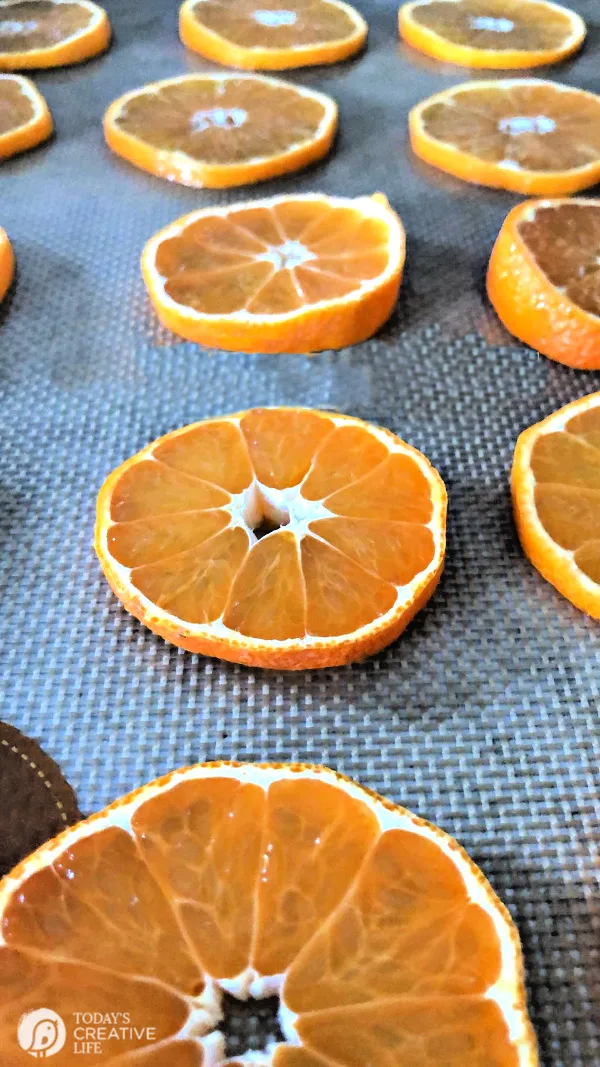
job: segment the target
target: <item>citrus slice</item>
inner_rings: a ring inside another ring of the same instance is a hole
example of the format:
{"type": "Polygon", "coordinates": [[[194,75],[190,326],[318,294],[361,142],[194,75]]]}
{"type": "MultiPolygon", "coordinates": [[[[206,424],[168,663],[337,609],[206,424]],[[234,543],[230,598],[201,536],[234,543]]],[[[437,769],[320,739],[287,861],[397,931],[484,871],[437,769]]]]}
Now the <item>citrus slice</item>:
{"type": "Polygon", "coordinates": [[[365,44],[368,25],[354,8],[338,0],[228,0],[185,0],[180,11],[180,37],[186,46],[217,62],[240,68],[274,70],[337,62],[354,54],[365,44]]]}
{"type": "Polygon", "coordinates": [[[295,408],[265,408],[200,422],[163,436],[116,469],[104,483],[98,498],[95,546],[107,580],[126,608],[155,632],[182,648],[252,665],[296,669],[346,663],[376,652],[393,641],[433,593],[442,569],[445,544],[446,493],[440,477],[423,455],[388,431],[347,416],[295,408]]]}
{"type": "Polygon", "coordinates": [[[354,344],[371,336],[386,321],[397,300],[405,256],[405,234],[400,220],[382,195],[353,199],[310,194],[277,197],[219,208],[203,209],[181,218],[155,235],[147,244],[142,255],[142,270],[148,291],[161,321],[180,336],[207,346],[250,352],[312,352],[354,344]]]}
{"type": "Polygon", "coordinates": [[[60,1016],[64,1030],[60,1064],[73,1067],[82,1061],[82,1040],[99,1042],[88,1062],[151,1067],[220,1067],[226,1056],[220,1022],[223,991],[241,999],[280,996],[279,1021],[285,1040],[235,1058],[236,1064],[281,1067],[358,1067],[381,1063],[406,1067],[535,1067],[539,1063],[534,1035],[528,1019],[519,936],[510,917],[482,873],[453,839],[432,825],[330,770],[303,765],[216,763],[186,768],[150,783],[42,846],[0,883],[1,966],[0,1038],[11,1067],[21,1067],[44,1041],[23,1021],[41,1005],[60,1016]],[[16,1036],[29,1037],[22,1051],[16,1036]]]}
{"type": "Polygon", "coordinates": [[[114,102],[105,113],[104,126],[106,141],[115,152],[135,165],[153,174],[191,186],[217,188],[252,183],[302,168],[324,156],[331,146],[337,127],[337,104],[325,94],[259,75],[221,74],[191,74],[158,82],[126,94],[114,102]]]}
{"type": "Polygon", "coordinates": [[[536,195],[568,195],[595,183],[600,179],[600,97],[586,91],[539,79],[509,79],[494,81],[471,82],[447,89],[416,106],[409,114],[411,144],[416,154],[427,163],[469,182],[536,195]]]}
{"type": "Polygon", "coordinates": [[[531,67],[559,62],[576,51],[582,44],[586,34],[585,24],[578,14],[548,0],[469,0],[415,0],[402,6],[399,13],[400,36],[416,49],[436,59],[470,67],[514,69],[531,67]]]}
{"type": "Polygon", "coordinates": [[[0,302],[3,299],[11,283],[14,276],[15,264],[13,251],[8,237],[5,231],[0,226],[0,302]]]}
{"type": "Polygon", "coordinates": [[[0,160],[8,158],[35,146],[48,138],[53,130],[53,121],[45,100],[30,80],[20,75],[8,74],[0,74],[0,160]]]}
{"type": "Polygon", "coordinates": [[[512,470],[512,491],[517,528],[524,551],[538,571],[572,603],[596,619],[600,619],[600,393],[594,393],[567,405],[522,433],[517,441],[512,470]]]}
{"type": "Polygon", "coordinates": [[[109,21],[105,11],[90,0],[0,0],[0,69],[8,70],[28,68],[44,68],[81,63],[108,48],[111,34],[109,21]]]}
{"type": "Polygon", "coordinates": [[[502,322],[512,334],[550,358],[572,367],[583,369],[600,369],[600,201],[581,199],[555,199],[524,203],[514,208],[505,219],[493,249],[488,269],[487,286],[489,297],[502,322]]]}

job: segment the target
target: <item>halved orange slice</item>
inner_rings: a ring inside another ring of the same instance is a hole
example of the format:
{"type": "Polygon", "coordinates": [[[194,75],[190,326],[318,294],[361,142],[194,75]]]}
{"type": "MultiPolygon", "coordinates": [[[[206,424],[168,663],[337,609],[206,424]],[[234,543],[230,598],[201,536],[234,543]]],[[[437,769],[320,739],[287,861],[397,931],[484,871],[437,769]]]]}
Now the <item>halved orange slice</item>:
{"type": "Polygon", "coordinates": [[[596,183],[600,178],[600,97],[582,90],[539,79],[510,79],[493,81],[470,82],[447,89],[416,106],[409,115],[411,145],[416,154],[426,162],[466,181],[536,195],[568,195],[596,183]]]}
{"type": "Polygon", "coordinates": [[[0,0],[0,69],[7,70],[30,68],[46,68],[80,63],[105,50],[109,45],[111,33],[110,24],[105,10],[89,0],[0,0]]]}
{"type": "Polygon", "coordinates": [[[577,13],[548,0],[422,0],[415,0],[400,7],[399,26],[401,36],[416,49],[439,60],[471,67],[514,69],[531,67],[559,62],[576,51],[582,45],[586,31],[585,24],[577,13]]]}
{"type": "Polygon", "coordinates": [[[59,1053],[63,1067],[111,1062],[116,1067],[220,1067],[230,1060],[218,1025],[225,1010],[224,992],[244,1000],[278,995],[282,1040],[234,1058],[239,1067],[363,1067],[378,1064],[411,1067],[539,1067],[536,1043],[527,1012],[520,941],[513,921],[484,876],[454,839],[434,826],[330,770],[305,765],[213,763],[182,769],[142,787],[39,848],[0,883],[1,941],[0,1042],[11,1067],[28,1067],[32,1052],[59,1053]],[[29,1018],[42,1007],[63,1026],[35,1031],[29,1018]]]}
{"type": "Polygon", "coordinates": [[[12,247],[7,234],[4,229],[0,227],[0,302],[3,299],[14,277],[15,263],[12,247]]]}
{"type": "Polygon", "coordinates": [[[184,217],[159,232],[147,243],[142,256],[142,268],[148,291],[161,321],[179,335],[207,346],[250,352],[312,352],[354,344],[372,335],[386,321],[396,303],[405,259],[405,238],[402,223],[381,195],[351,199],[310,194],[278,197],[219,208],[202,209],[184,217]]]}
{"type": "Polygon", "coordinates": [[[551,359],[579,369],[600,369],[600,201],[584,199],[555,199],[524,203],[514,208],[505,219],[491,255],[487,279],[488,295],[499,317],[511,333],[551,359]]]}
{"type": "Polygon", "coordinates": [[[23,76],[11,74],[0,74],[0,160],[7,158],[36,146],[50,136],[53,130],[52,116],[44,99],[31,81],[23,76]]]}
{"type": "Polygon", "coordinates": [[[217,188],[252,183],[302,168],[324,156],[331,146],[337,127],[337,104],[325,94],[259,75],[221,74],[192,74],[157,82],[126,94],[112,104],[105,114],[104,131],[108,144],[117,154],[150,173],[191,186],[217,188]]]}
{"type": "Polygon", "coordinates": [[[337,62],[355,54],[365,43],[368,31],[366,22],[354,8],[340,0],[185,0],[180,10],[180,37],[186,46],[217,62],[240,68],[274,70],[337,62]]]}
{"type": "Polygon", "coordinates": [[[445,546],[446,492],[440,477],[423,455],[388,431],[347,416],[293,408],[265,408],[200,422],[161,437],[114,471],[105,482],[98,497],[95,546],[107,580],[126,608],[154,631],[180,647],[237,662],[274,668],[299,669],[347,663],[374,653],[393,641],[432,594],[441,575],[445,546]]]}
{"type": "Polygon", "coordinates": [[[522,433],[517,441],[512,470],[512,490],[516,521],[520,539],[525,552],[537,570],[573,604],[596,619],[600,619],[600,393],[594,393],[572,402],[522,433]]]}

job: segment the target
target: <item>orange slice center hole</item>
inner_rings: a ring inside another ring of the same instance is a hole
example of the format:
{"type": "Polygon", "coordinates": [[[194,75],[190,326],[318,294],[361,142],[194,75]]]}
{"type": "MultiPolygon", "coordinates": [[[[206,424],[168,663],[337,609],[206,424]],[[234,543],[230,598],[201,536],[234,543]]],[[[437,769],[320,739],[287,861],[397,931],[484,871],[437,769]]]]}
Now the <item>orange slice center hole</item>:
{"type": "Polygon", "coordinates": [[[216,128],[225,130],[238,128],[244,124],[248,118],[248,114],[245,109],[238,107],[229,108],[216,107],[207,109],[199,109],[191,116],[190,125],[193,132],[201,133],[211,128],[216,128]]]}
{"type": "Polygon", "coordinates": [[[280,11],[258,9],[251,14],[254,20],[262,26],[269,27],[273,27],[286,26],[295,24],[297,20],[297,16],[295,12],[288,10],[278,10],[280,11]]]}
{"type": "Polygon", "coordinates": [[[554,132],[556,125],[555,121],[547,116],[543,115],[535,115],[533,116],[513,116],[499,120],[498,127],[502,133],[508,134],[512,136],[517,136],[525,134],[548,134],[554,132]]]}
{"type": "Polygon", "coordinates": [[[221,1005],[223,1016],[218,1025],[219,1032],[223,1035],[225,1043],[225,1059],[229,1060],[234,1057],[242,1057],[249,1053],[255,1055],[262,1052],[267,1056],[267,1051],[272,1045],[286,1040],[279,1023],[278,1013],[279,1009],[279,997],[274,996],[259,1000],[250,998],[244,1002],[224,992],[221,1005]]]}
{"type": "Polygon", "coordinates": [[[479,16],[472,16],[469,21],[472,29],[485,31],[489,31],[501,33],[510,33],[515,27],[514,22],[507,18],[503,17],[479,16]]]}
{"type": "Polygon", "coordinates": [[[7,36],[16,36],[22,33],[29,33],[34,32],[39,27],[35,20],[22,21],[14,20],[0,20],[0,35],[7,36]]]}
{"type": "Polygon", "coordinates": [[[298,240],[287,240],[278,246],[269,246],[267,251],[256,255],[256,260],[272,263],[276,270],[281,270],[286,269],[291,270],[301,265],[310,260],[317,259],[316,255],[307,248],[298,240]]]}

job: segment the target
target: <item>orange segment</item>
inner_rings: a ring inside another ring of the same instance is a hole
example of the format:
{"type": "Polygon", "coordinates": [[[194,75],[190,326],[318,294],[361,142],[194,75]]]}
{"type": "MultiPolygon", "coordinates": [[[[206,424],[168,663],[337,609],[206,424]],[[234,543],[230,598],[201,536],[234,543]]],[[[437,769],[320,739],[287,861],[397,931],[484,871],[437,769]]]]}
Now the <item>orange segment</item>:
{"type": "Polygon", "coordinates": [[[328,518],[311,523],[310,530],[320,538],[326,541],[367,571],[375,574],[384,581],[396,586],[408,584],[421,571],[427,568],[435,551],[433,534],[430,529],[416,523],[390,522],[362,518],[356,519],[328,518]]]}
{"type": "Polygon", "coordinates": [[[0,302],[1,302],[12,282],[14,276],[15,266],[14,255],[10,241],[4,229],[0,228],[0,302]]]}
{"type": "Polygon", "coordinates": [[[302,66],[337,62],[357,52],[364,44],[367,34],[367,25],[355,8],[338,0],[242,0],[185,0],[180,11],[180,36],[186,46],[217,62],[240,68],[275,70],[302,66]]]}
{"type": "Polygon", "coordinates": [[[302,485],[302,496],[310,500],[320,500],[330,495],[336,490],[354,482],[374,468],[387,457],[388,451],[384,443],[370,435],[365,434],[361,428],[353,425],[348,425],[335,428],[322,443],[315,456],[311,467],[302,485]]]}
{"type": "Polygon", "coordinates": [[[596,183],[600,177],[600,98],[592,93],[552,82],[530,79],[471,82],[445,90],[414,107],[409,116],[411,144],[416,154],[426,162],[466,181],[533,195],[568,195],[596,183]]]}
{"type": "Polygon", "coordinates": [[[271,534],[258,542],[249,553],[237,575],[224,616],[224,624],[242,635],[268,641],[280,641],[304,638],[306,631],[306,609],[303,573],[297,540],[293,533],[282,529],[271,534]]]}
{"type": "Polygon", "coordinates": [[[390,584],[377,579],[372,573],[368,573],[346,556],[329,545],[312,536],[308,536],[303,539],[301,547],[303,572],[306,591],[306,633],[321,637],[340,636],[357,630],[381,618],[391,611],[397,601],[397,589],[390,584]]]}
{"type": "Polygon", "coordinates": [[[182,512],[197,511],[222,507],[230,502],[230,495],[214,485],[150,458],[145,458],[138,466],[135,472],[124,472],[112,496],[111,518],[114,522],[121,523],[162,515],[169,515],[182,512]]]}
{"type": "Polygon", "coordinates": [[[0,70],[55,67],[82,62],[105,50],[110,42],[111,30],[105,10],[89,0],[0,0],[0,70]]]}
{"type": "Polygon", "coordinates": [[[191,511],[181,514],[172,514],[142,519],[132,522],[114,523],[109,534],[110,551],[116,561],[126,567],[134,568],[164,560],[197,547],[223,530],[229,523],[229,514],[224,511],[191,511]]]}
{"type": "MultiPolygon", "coordinates": [[[[107,110],[104,121],[105,138],[112,150],[138,167],[158,176],[190,186],[216,188],[252,183],[299,169],[324,156],[330,147],[337,127],[337,106],[331,98],[315,91],[259,75],[218,74],[191,74],[154,83],[120,97],[107,110]]],[[[215,266],[204,248],[201,269],[208,270],[215,266]]],[[[220,255],[218,266],[223,266],[227,261],[220,255]]]]}
{"type": "Polygon", "coordinates": [[[399,13],[400,34],[412,46],[433,58],[466,66],[509,69],[531,67],[558,62],[575,52],[585,39],[585,23],[576,13],[555,3],[542,0],[476,0],[415,0],[402,6],[399,13]]]}
{"type": "Polygon", "coordinates": [[[169,435],[163,444],[159,443],[153,451],[154,457],[161,463],[222,488],[232,494],[240,493],[252,483],[253,471],[244,440],[238,427],[232,423],[215,421],[203,425],[181,437],[169,435]]]}
{"type": "Polygon", "coordinates": [[[288,409],[254,409],[241,418],[240,427],[245,437],[256,477],[263,485],[277,489],[283,489],[298,485],[308,470],[319,445],[335,428],[329,417],[308,411],[288,409]]]}
{"type": "Polygon", "coordinates": [[[30,80],[19,75],[7,74],[0,74],[0,160],[5,159],[36,146],[50,137],[53,130],[53,121],[45,100],[30,80]]]}
{"type": "Polygon", "coordinates": [[[430,485],[423,471],[411,456],[400,453],[393,453],[363,478],[326,498],[326,505],[329,510],[339,515],[360,518],[376,517],[380,519],[425,524],[432,519],[432,507],[430,485]]]}

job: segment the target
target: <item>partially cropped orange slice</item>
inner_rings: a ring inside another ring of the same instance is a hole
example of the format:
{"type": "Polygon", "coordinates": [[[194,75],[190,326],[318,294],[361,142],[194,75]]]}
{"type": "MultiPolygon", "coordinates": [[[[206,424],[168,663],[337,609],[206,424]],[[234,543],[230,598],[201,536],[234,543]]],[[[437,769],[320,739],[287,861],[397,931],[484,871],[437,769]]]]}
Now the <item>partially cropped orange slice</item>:
{"type": "Polygon", "coordinates": [[[102,487],[97,504],[96,547],[106,578],[127,609],[162,637],[186,649],[234,661],[275,668],[298,669],[346,663],[373,653],[393,641],[433,593],[442,569],[445,545],[446,492],[439,476],[423,455],[389,432],[350,417],[294,408],[265,408],[197,423],[160,438],[115,470],[102,487]]]}
{"type": "Polygon", "coordinates": [[[148,242],[142,255],[142,269],[149,294],[162,322],[180,336],[207,346],[251,352],[312,352],[354,344],[371,336],[388,318],[397,299],[405,257],[405,237],[401,221],[382,195],[352,199],[311,194],[279,197],[194,212],[163,229],[148,242]]]}
{"type": "Polygon", "coordinates": [[[327,154],[337,129],[337,106],[330,97],[309,89],[259,75],[221,74],[192,74],[157,82],[126,94],[114,102],[105,113],[104,126],[106,140],[114,151],[135,165],[158,176],[193,186],[215,188],[252,183],[302,168],[327,154]]]}
{"type": "Polygon", "coordinates": [[[7,158],[31,148],[46,140],[53,132],[53,121],[45,100],[30,80],[19,75],[7,74],[0,74],[0,160],[7,158]]]}
{"type": "Polygon", "coordinates": [[[600,96],[557,83],[534,79],[507,80],[471,82],[447,89],[416,106],[409,115],[411,144],[416,154],[426,162],[466,181],[536,195],[568,195],[596,183],[600,178],[600,96]]]}
{"type": "Polygon", "coordinates": [[[73,64],[85,61],[106,49],[110,41],[111,29],[105,10],[89,0],[0,0],[0,69],[8,70],[30,68],[46,68],[73,64]]]}
{"type": "Polygon", "coordinates": [[[556,199],[524,203],[514,208],[505,219],[493,250],[488,270],[487,285],[489,297],[503,323],[512,334],[550,358],[579,369],[600,369],[600,201],[584,199],[556,199]]]}
{"type": "Polygon", "coordinates": [[[14,274],[15,264],[13,250],[6,232],[0,226],[0,302],[3,299],[12,281],[14,274]]]}
{"type": "Polygon", "coordinates": [[[186,46],[217,62],[240,68],[274,70],[337,62],[354,54],[363,46],[367,36],[367,24],[354,8],[340,0],[185,0],[180,11],[180,36],[186,46]]]}
{"type": "Polygon", "coordinates": [[[600,620],[600,393],[595,393],[569,404],[522,433],[517,441],[512,470],[512,491],[517,528],[524,551],[540,573],[577,607],[600,620]]]}
{"type": "Polygon", "coordinates": [[[10,1067],[29,1067],[31,1052],[56,1043],[56,1031],[39,1031],[27,1052],[18,1045],[19,1020],[42,1007],[61,1016],[64,1043],[57,1061],[65,1067],[112,1062],[117,1067],[220,1067],[228,1060],[220,1024],[224,991],[239,999],[278,996],[282,1040],[235,1057],[235,1064],[280,1067],[364,1067],[379,1064],[421,1067],[539,1067],[536,1042],[527,1014],[520,941],[512,920],[480,870],[453,839],[434,826],[327,769],[301,765],[241,765],[220,763],[194,766],[152,782],[41,847],[0,883],[0,1042],[10,1067]],[[100,1042],[84,1056],[83,1040],[100,1042]]]}
{"type": "Polygon", "coordinates": [[[474,68],[525,68],[559,62],[577,50],[585,38],[585,24],[577,13],[548,0],[414,0],[400,7],[399,18],[400,34],[411,46],[436,59],[474,68]]]}

